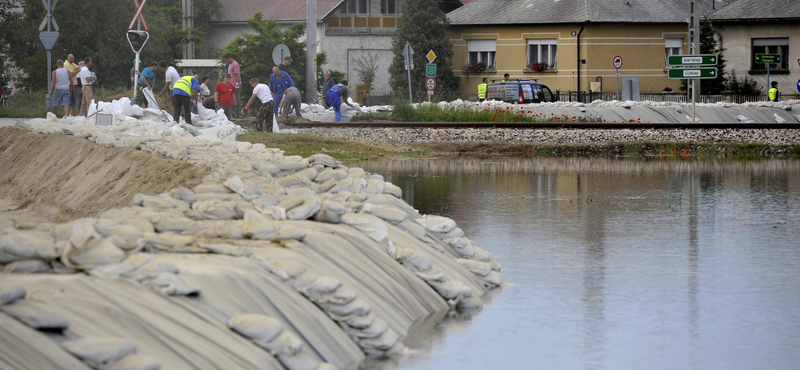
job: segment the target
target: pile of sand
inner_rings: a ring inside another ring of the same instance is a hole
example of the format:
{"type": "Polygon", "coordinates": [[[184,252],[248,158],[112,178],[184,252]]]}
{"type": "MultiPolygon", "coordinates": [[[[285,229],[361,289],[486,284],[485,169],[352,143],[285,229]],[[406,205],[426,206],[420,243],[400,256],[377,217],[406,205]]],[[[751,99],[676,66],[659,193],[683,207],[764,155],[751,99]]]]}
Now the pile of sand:
{"type": "Polygon", "coordinates": [[[181,185],[190,186],[197,185],[208,172],[205,168],[193,166],[180,161],[129,148],[105,148],[84,139],[65,135],[37,134],[19,127],[0,127],[0,195],[13,197],[16,201],[30,205],[47,214],[55,221],[65,221],[80,217],[93,216],[109,209],[129,205],[135,193],[156,194],[181,185]]]}

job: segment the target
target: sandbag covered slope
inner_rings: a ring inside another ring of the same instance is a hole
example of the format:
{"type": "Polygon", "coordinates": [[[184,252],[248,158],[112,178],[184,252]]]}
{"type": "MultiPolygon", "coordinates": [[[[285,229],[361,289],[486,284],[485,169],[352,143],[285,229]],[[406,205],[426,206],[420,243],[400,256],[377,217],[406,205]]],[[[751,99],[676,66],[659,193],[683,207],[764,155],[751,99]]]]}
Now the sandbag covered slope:
{"type": "Polygon", "coordinates": [[[133,147],[207,167],[213,172],[199,185],[155,195],[136,195],[131,206],[63,224],[18,225],[0,235],[0,262],[4,271],[0,277],[0,328],[16,346],[0,348],[0,364],[20,368],[61,368],[68,357],[90,368],[295,369],[351,369],[366,357],[402,354],[401,340],[415,323],[434,313],[450,309],[477,308],[488,289],[501,285],[500,266],[486,251],[474,245],[452,219],[421,215],[401,199],[401,190],[378,175],[347,167],[327,155],[289,156],[259,144],[233,142],[230,134],[209,138],[184,134],[186,130],[154,121],[118,121],[105,128],[80,119],[71,120],[31,120],[27,126],[34,131],[74,134],[108,147],[133,147]]]}

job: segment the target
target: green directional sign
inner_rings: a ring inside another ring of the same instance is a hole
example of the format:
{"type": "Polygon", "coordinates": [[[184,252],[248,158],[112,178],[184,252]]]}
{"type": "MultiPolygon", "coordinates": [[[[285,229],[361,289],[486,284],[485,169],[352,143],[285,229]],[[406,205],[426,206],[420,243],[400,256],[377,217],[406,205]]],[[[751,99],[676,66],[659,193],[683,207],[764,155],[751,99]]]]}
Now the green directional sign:
{"type": "Polygon", "coordinates": [[[755,54],[755,63],[764,63],[775,64],[780,63],[780,54],[770,54],[759,53],[755,54]]]}
{"type": "Polygon", "coordinates": [[[426,64],[426,78],[435,78],[436,76],[437,69],[437,65],[435,64],[426,64]]]}
{"type": "Polygon", "coordinates": [[[682,68],[672,69],[668,70],[668,75],[669,79],[713,79],[717,77],[717,72],[718,72],[716,67],[700,67],[698,68],[682,68]]]}
{"type": "Polygon", "coordinates": [[[668,66],[712,66],[717,65],[718,60],[718,56],[714,54],[700,54],[696,55],[672,55],[668,57],[668,66]]]}

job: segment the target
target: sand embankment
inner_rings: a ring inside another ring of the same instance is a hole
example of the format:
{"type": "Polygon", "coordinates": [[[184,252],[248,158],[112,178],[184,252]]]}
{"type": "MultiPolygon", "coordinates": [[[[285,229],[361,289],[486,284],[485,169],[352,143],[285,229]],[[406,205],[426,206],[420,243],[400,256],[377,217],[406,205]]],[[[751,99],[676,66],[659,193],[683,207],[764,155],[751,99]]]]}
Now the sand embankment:
{"type": "Polygon", "coordinates": [[[0,196],[13,199],[24,207],[34,207],[36,211],[52,220],[61,222],[80,217],[94,216],[108,209],[128,206],[136,193],[155,194],[180,186],[193,186],[199,183],[208,172],[205,168],[192,166],[183,162],[128,148],[106,148],[84,139],[66,135],[38,134],[19,127],[1,127],[0,132],[0,196]]]}

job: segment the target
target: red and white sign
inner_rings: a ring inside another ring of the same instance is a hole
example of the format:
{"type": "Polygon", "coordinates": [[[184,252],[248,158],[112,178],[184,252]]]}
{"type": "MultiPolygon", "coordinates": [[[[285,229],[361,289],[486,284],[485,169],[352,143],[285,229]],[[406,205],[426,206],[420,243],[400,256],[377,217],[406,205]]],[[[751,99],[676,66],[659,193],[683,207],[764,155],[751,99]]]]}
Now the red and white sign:
{"type": "Polygon", "coordinates": [[[617,55],[613,58],[613,62],[614,68],[618,69],[617,70],[621,68],[623,64],[623,60],[621,56],[617,55]]]}
{"type": "Polygon", "coordinates": [[[138,8],[129,26],[129,30],[132,30],[136,22],[137,18],[141,19],[145,31],[149,32],[149,27],[143,13],[142,13],[144,5],[146,4],[147,0],[143,0],[141,4],[139,4],[138,0],[133,0],[134,5],[138,8]]]}
{"type": "Polygon", "coordinates": [[[428,91],[432,91],[435,90],[436,86],[436,79],[434,78],[427,78],[425,84],[428,91]]]}
{"type": "Polygon", "coordinates": [[[798,65],[800,66],[800,59],[796,60],[798,61],[798,65]]]}

